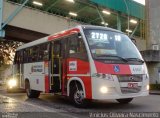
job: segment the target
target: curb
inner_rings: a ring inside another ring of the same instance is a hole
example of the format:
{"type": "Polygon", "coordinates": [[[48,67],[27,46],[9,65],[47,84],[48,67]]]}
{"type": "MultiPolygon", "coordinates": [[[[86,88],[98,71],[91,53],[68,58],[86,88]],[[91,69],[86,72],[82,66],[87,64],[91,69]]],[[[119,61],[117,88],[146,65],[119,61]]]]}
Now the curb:
{"type": "Polygon", "coordinates": [[[154,92],[149,92],[149,94],[154,95],[160,95],[160,91],[154,91],[156,92],[152,91],[154,92]]]}

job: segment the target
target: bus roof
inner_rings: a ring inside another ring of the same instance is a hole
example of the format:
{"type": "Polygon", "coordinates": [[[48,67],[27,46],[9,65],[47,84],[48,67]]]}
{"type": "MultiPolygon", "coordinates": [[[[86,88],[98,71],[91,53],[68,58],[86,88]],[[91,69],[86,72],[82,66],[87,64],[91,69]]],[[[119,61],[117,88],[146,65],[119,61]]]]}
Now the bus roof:
{"type": "Polygon", "coordinates": [[[118,30],[107,27],[102,26],[88,25],[81,25],[82,28],[89,29],[96,29],[107,30],[120,33],[124,33],[118,30]]]}
{"type": "Polygon", "coordinates": [[[19,47],[18,47],[16,51],[20,51],[19,50],[34,46],[35,45],[41,44],[52,40],[58,38],[66,36],[70,34],[72,34],[76,32],[80,32],[80,30],[81,28],[86,29],[99,29],[112,31],[122,33],[121,31],[106,27],[101,26],[87,25],[79,25],[70,29],[59,32],[48,36],[34,41],[27,43],[19,47]]]}

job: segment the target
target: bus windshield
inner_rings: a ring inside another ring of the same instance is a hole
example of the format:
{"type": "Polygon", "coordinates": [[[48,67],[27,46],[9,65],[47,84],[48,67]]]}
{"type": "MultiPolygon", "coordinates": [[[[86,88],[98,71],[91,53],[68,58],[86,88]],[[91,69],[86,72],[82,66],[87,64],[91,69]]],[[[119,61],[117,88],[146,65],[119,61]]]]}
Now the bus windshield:
{"type": "Polygon", "coordinates": [[[130,39],[124,34],[117,32],[110,31],[106,30],[97,30],[93,29],[89,30],[90,29],[85,29],[84,32],[88,42],[90,49],[91,52],[94,59],[111,59],[115,58],[119,60],[128,61],[135,61],[135,60],[143,62],[143,60],[138,50],[134,44],[132,43],[131,39],[130,39]]]}

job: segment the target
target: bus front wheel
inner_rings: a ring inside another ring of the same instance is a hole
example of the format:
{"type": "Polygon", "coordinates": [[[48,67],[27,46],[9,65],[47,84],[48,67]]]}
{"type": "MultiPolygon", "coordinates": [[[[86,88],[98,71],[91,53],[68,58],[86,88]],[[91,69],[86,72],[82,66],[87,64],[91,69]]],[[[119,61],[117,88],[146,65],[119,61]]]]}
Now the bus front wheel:
{"type": "Polygon", "coordinates": [[[133,99],[134,98],[127,98],[123,99],[117,99],[118,102],[123,104],[127,104],[130,103],[133,99]]]}
{"type": "Polygon", "coordinates": [[[84,92],[80,84],[79,84],[72,86],[70,90],[71,90],[70,94],[70,98],[73,104],[77,107],[81,108],[86,106],[87,102],[84,98],[84,92]]]}
{"type": "Polygon", "coordinates": [[[40,91],[35,90],[31,90],[30,88],[30,84],[28,80],[25,84],[25,87],[28,98],[38,98],[40,95],[40,91]]]}

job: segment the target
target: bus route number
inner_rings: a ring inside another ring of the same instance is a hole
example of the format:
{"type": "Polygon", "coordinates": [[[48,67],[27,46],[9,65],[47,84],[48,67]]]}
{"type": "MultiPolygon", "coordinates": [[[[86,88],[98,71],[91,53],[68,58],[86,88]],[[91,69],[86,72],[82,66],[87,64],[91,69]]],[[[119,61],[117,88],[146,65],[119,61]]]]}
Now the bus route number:
{"type": "Polygon", "coordinates": [[[108,35],[104,33],[92,32],[91,33],[91,38],[97,41],[102,42],[108,42],[108,35]]]}

